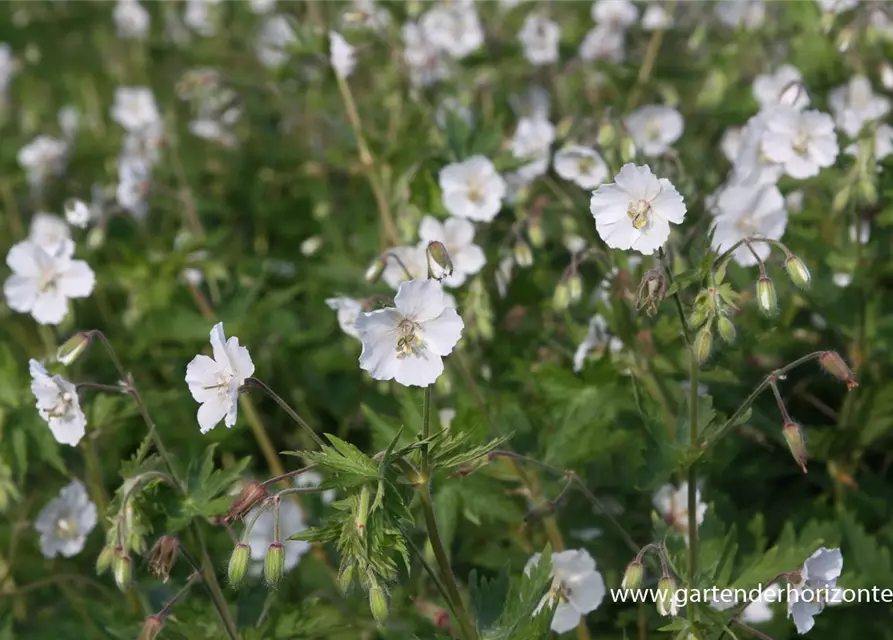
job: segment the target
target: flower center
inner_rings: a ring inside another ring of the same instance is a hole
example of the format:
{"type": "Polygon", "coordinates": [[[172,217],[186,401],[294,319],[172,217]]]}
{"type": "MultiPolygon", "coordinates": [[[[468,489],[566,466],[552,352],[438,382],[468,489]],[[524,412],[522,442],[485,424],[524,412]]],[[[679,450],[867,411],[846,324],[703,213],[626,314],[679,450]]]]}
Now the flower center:
{"type": "Polygon", "coordinates": [[[570,586],[558,578],[554,577],[550,595],[550,599],[560,604],[568,603],[573,592],[570,586]]]}
{"type": "Polygon", "coordinates": [[[37,286],[39,293],[52,293],[56,290],[58,275],[52,268],[41,273],[38,279],[37,286]]]}
{"type": "Polygon", "coordinates": [[[741,217],[736,223],[736,228],[748,236],[758,235],[757,234],[758,229],[755,223],[751,217],[741,217]]]}
{"type": "Polygon", "coordinates": [[[644,132],[646,139],[653,141],[659,141],[661,134],[661,129],[660,122],[656,120],[651,120],[646,124],[644,132]]]}
{"type": "Polygon", "coordinates": [[[589,174],[594,169],[595,165],[595,161],[592,157],[582,156],[577,161],[578,166],[578,170],[580,174],[589,174]]]}
{"type": "Polygon", "coordinates": [[[78,537],[78,531],[76,525],[69,519],[63,517],[58,519],[56,523],[56,530],[55,532],[57,537],[65,539],[73,539],[78,537]]]}
{"type": "Polygon", "coordinates": [[[646,200],[640,199],[629,204],[627,212],[628,216],[632,221],[633,227],[638,230],[646,227],[649,223],[651,214],[653,210],[651,204],[646,200]]]}
{"type": "Polygon", "coordinates": [[[795,153],[799,155],[805,155],[808,150],[808,145],[810,137],[806,131],[800,130],[797,133],[794,139],[792,147],[795,153]]]}
{"type": "Polygon", "coordinates": [[[476,179],[474,179],[469,182],[467,190],[467,197],[470,202],[474,204],[479,204],[483,202],[484,198],[484,192],[483,185],[476,179]]]}
{"type": "Polygon", "coordinates": [[[398,359],[403,359],[411,355],[416,356],[421,356],[425,348],[425,344],[417,333],[420,329],[418,324],[409,319],[404,319],[398,326],[396,330],[398,337],[396,348],[398,359]]]}

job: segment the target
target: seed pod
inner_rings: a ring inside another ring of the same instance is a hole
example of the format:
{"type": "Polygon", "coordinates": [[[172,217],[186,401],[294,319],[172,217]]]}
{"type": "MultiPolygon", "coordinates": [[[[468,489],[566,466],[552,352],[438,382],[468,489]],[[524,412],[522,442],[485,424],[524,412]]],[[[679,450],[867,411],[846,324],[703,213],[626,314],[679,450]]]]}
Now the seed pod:
{"type": "Polygon", "coordinates": [[[712,329],[709,325],[705,325],[696,335],[693,347],[695,356],[699,364],[703,364],[709,357],[712,351],[713,341],[712,329]]]}
{"type": "Polygon", "coordinates": [[[121,591],[125,591],[130,585],[132,578],[132,560],[121,548],[116,549],[115,558],[113,564],[113,571],[115,582],[121,591]]]}
{"type": "Polygon", "coordinates": [[[369,589],[369,602],[371,612],[376,621],[380,624],[384,623],[387,619],[389,615],[389,606],[387,596],[383,588],[376,584],[369,589]]]}
{"type": "Polygon", "coordinates": [[[804,473],[808,473],[806,468],[807,458],[806,449],[801,428],[798,424],[792,421],[787,421],[783,427],[783,434],[793,457],[804,473]]]}
{"type": "Polygon", "coordinates": [[[568,286],[564,281],[560,281],[557,285],[553,294],[553,308],[558,311],[564,310],[569,306],[570,300],[570,291],[568,286]]]}
{"type": "Polygon", "coordinates": [[[267,496],[267,492],[265,486],[261,483],[257,481],[248,482],[231,505],[226,516],[227,520],[232,520],[237,518],[241,518],[259,502],[267,496]]]}
{"type": "Polygon", "coordinates": [[[109,544],[104,547],[97,558],[96,565],[97,576],[103,574],[111,565],[115,557],[116,551],[115,547],[109,544]]]}
{"type": "Polygon", "coordinates": [[[86,333],[80,332],[70,338],[58,348],[56,355],[56,360],[62,364],[67,366],[74,362],[86,349],[90,342],[90,336],[86,333]]]}
{"type": "Polygon", "coordinates": [[[717,326],[720,336],[726,343],[730,344],[734,342],[736,338],[736,330],[734,325],[728,317],[720,315],[717,321],[717,326]]]}
{"type": "Polygon", "coordinates": [[[570,300],[572,302],[576,302],[580,300],[582,296],[582,280],[578,273],[573,273],[568,280],[568,288],[570,300]]]}

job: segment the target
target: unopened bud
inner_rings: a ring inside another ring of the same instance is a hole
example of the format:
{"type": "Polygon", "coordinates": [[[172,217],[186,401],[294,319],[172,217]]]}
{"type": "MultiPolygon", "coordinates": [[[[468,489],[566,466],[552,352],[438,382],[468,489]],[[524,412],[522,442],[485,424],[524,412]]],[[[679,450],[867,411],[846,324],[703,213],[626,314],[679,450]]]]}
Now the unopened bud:
{"type": "Polygon", "coordinates": [[[556,287],[553,296],[553,308],[558,311],[566,309],[569,305],[570,301],[570,290],[568,285],[564,281],[560,281],[556,287]]]}
{"type": "Polygon", "coordinates": [[[823,369],[845,383],[850,391],[859,385],[854,374],[839,354],[833,351],[824,351],[819,358],[819,362],[823,369]]]}
{"type": "Polygon", "coordinates": [[[179,552],[179,541],[172,536],[164,535],[157,540],[150,551],[148,560],[150,569],[155,576],[162,579],[166,583],[176,562],[179,552]]]}
{"type": "Polygon", "coordinates": [[[247,571],[250,559],[250,547],[247,543],[239,541],[236,545],[231,556],[228,567],[228,580],[232,587],[238,587],[241,583],[247,571]]]}
{"type": "Polygon", "coordinates": [[[807,457],[805,445],[801,428],[797,423],[788,420],[783,427],[783,434],[793,457],[804,473],[807,473],[807,457]]]}
{"type": "Polygon", "coordinates": [[[778,308],[777,294],[772,280],[765,275],[758,280],[757,287],[757,301],[761,312],[768,316],[773,316],[777,314],[778,308]]]}
{"type": "Polygon", "coordinates": [[[527,231],[527,235],[530,242],[534,247],[542,247],[545,243],[545,237],[541,217],[538,215],[533,217],[528,224],[527,231]]]}
{"type": "Polygon", "coordinates": [[[694,354],[698,363],[702,364],[707,361],[712,351],[713,341],[712,329],[708,324],[699,330],[696,335],[693,346],[694,354]]]}
{"type": "Polygon", "coordinates": [[[226,520],[232,520],[237,518],[241,518],[263,499],[267,497],[267,492],[264,484],[257,481],[252,481],[247,483],[231,505],[226,516],[226,520]]]}
{"type": "Polygon", "coordinates": [[[371,495],[370,489],[367,485],[363,485],[361,489],[358,503],[355,515],[355,525],[358,533],[361,537],[365,535],[365,529],[368,517],[371,495]]]}
{"type": "Polygon", "coordinates": [[[644,566],[639,560],[635,559],[629,563],[625,570],[621,584],[621,588],[625,589],[634,590],[640,586],[644,577],[644,566]]]}
{"type": "Polygon", "coordinates": [[[113,572],[115,581],[120,590],[125,591],[130,585],[132,577],[132,562],[130,557],[119,546],[115,551],[115,557],[113,563],[113,572]]]}
{"type": "Polygon", "coordinates": [[[97,575],[103,574],[111,565],[115,557],[116,551],[114,546],[110,545],[106,545],[102,550],[99,555],[96,562],[96,569],[97,575]]]}
{"type": "Polygon", "coordinates": [[[658,612],[663,616],[675,616],[677,613],[677,607],[675,599],[675,595],[677,588],[675,580],[669,575],[665,575],[658,581],[657,592],[658,593],[657,604],[658,612]]]}
{"type": "Polygon", "coordinates": [[[849,202],[851,193],[851,189],[849,185],[842,188],[834,197],[832,201],[832,213],[839,213],[845,210],[849,202]]]}
{"type": "Polygon", "coordinates": [[[617,135],[616,127],[609,122],[605,122],[599,129],[597,136],[597,140],[600,147],[604,149],[611,147],[616,139],[617,135]]]}
{"type": "Polygon", "coordinates": [[[731,344],[736,340],[736,330],[734,325],[728,317],[720,315],[717,321],[717,326],[719,335],[726,343],[731,344]]]}
{"type": "Polygon", "coordinates": [[[860,199],[865,205],[872,206],[878,203],[878,193],[877,188],[873,180],[866,176],[859,180],[858,186],[860,199]]]}
{"type": "Polygon", "coordinates": [[[71,337],[58,348],[56,356],[57,361],[66,366],[74,362],[86,349],[90,343],[90,336],[88,333],[80,332],[71,337]]]}
{"type": "Polygon", "coordinates": [[[448,277],[453,274],[453,263],[445,246],[440,241],[432,241],[427,244],[428,267],[430,276],[438,280],[448,277]]]}
{"type": "Polygon", "coordinates": [[[160,633],[164,625],[164,619],[159,615],[153,615],[146,618],[137,640],[155,640],[160,633]]]}
{"type": "Polygon", "coordinates": [[[282,543],[273,541],[268,548],[264,564],[264,579],[269,588],[277,588],[284,574],[285,564],[285,551],[282,543]]]}
{"type": "Polygon", "coordinates": [[[880,70],[880,78],[882,86],[889,91],[889,90],[893,90],[893,69],[889,62],[884,61],[881,65],[880,70]]]}
{"type": "Polygon", "coordinates": [[[528,267],[532,265],[533,261],[533,255],[530,246],[522,239],[518,239],[514,246],[514,255],[516,263],[521,267],[528,267]]]}
{"type": "Polygon", "coordinates": [[[621,147],[620,151],[621,159],[624,163],[634,161],[637,151],[635,144],[631,137],[627,136],[624,136],[621,141],[621,147]]]}
{"type": "Polygon", "coordinates": [[[376,621],[380,624],[384,623],[387,619],[389,615],[389,606],[387,596],[383,588],[376,584],[369,589],[369,603],[371,612],[376,621]]]}
{"type": "Polygon", "coordinates": [[[105,228],[102,226],[95,226],[88,232],[86,242],[88,247],[92,249],[97,249],[103,246],[106,238],[105,228]]]}
{"type": "Polygon", "coordinates": [[[353,563],[349,562],[341,568],[338,577],[338,582],[340,590],[343,594],[347,594],[353,585],[355,573],[355,566],[353,563]]]}
{"type": "Polygon", "coordinates": [[[370,283],[374,283],[378,281],[382,274],[386,265],[386,261],[383,258],[379,257],[368,267],[364,275],[365,280],[370,283]]]}
{"type": "Polygon", "coordinates": [[[851,27],[843,28],[838,35],[836,45],[839,52],[844,53],[850,49],[854,36],[854,31],[851,27]]]}
{"type": "Polygon", "coordinates": [[[477,470],[489,464],[493,459],[490,454],[483,454],[470,461],[459,466],[456,470],[450,477],[465,477],[477,470]]]}
{"type": "Polygon", "coordinates": [[[582,280],[579,274],[575,273],[568,278],[568,288],[570,300],[572,302],[576,302],[580,300],[582,296],[582,280]]]}
{"type": "Polygon", "coordinates": [[[699,328],[708,320],[709,310],[705,304],[696,304],[696,305],[689,317],[688,322],[689,326],[693,328],[699,328]]]}
{"type": "Polygon", "coordinates": [[[810,273],[805,263],[797,256],[790,254],[785,261],[785,268],[792,282],[799,288],[805,290],[809,288],[811,278],[810,273]]]}

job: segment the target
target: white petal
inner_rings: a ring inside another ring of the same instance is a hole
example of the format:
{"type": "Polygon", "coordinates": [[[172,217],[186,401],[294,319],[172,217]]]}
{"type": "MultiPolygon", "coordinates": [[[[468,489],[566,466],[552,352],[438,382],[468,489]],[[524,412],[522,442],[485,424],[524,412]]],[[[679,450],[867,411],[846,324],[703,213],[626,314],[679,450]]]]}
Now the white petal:
{"type": "Polygon", "coordinates": [[[24,241],[16,244],[11,247],[7,255],[6,262],[9,267],[14,273],[25,276],[38,276],[42,272],[36,258],[39,248],[30,241],[24,241]]]}
{"type": "Polygon", "coordinates": [[[396,361],[394,377],[395,381],[406,386],[427,386],[434,383],[443,372],[444,368],[442,358],[426,348],[420,356],[410,356],[396,361]]]}
{"type": "Polygon", "coordinates": [[[59,277],[58,284],[59,288],[64,295],[69,298],[78,298],[87,297],[92,293],[95,283],[95,274],[85,261],[79,260],[73,260],[70,264],[68,270],[59,277]]]}
{"type": "Polygon", "coordinates": [[[815,552],[804,564],[807,580],[814,580],[833,581],[841,576],[843,565],[843,560],[840,548],[830,549],[823,547],[815,552]]]}
{"type": "Polygon", "coordinates": [[[555,610],[550,629],[559,634],[565,633],[572,630],[579,624],[581,617],[580,613],[570,605],[565,603],[560,603],[555,610]]]}
{"type": "Polygon", "coordinates": [[[571,589],[571,594],[569,600],[571,605],[581,614],[585,614],[595,610],[599,607],[603,600],[606,592],[604,580],[601,574],[597,570],[589,573],[577,580],[567,581],[571,589]]]}
{"type": "Polygon", "coordinates": [[[38,294],[35,278],[13,274],[4,282],[4,295],[10,309],[22,313],[28,312],[32,309],[38,294]]]}
{"type": "Polygon", "coordinates": [[[471,244],[464,247],[457,255],[452,257],[455,269],[467,275],[473,275],[479,272],[486,264],[486,258],[484,253],[479,245],[471,244]]]}
{"type": "Polygon", "coordinates": [[[678,224],[682,223],[686,213],[686,209],[682,195],[678,192],[669,180],[665,179],[660,179],[660,192],[651,203],[656,213],[656,214],[673,223],[678,224]]]}
{"type": "Polygon", "coordinates": [[[212,347],[213,357],[221,367],[229,367],[230,365],[225,346],[226,342],[226,338],[222,322],[219,322],[212,327],[210,334],[210,343],[212,347]]]}
{"type": "Polygon", "coordinates": [[[67,314],[68,310],[67,299],[56,289],[55,291],[38,294],[31,310],[32,315],[37,322],[41,324],[51,324],[53,325],[61,323],[67,314]]]}
{"type": "Polygon", "coordinates": [[[600,186],[592,195],[590,202],[590,212],[595,218],[597,223],[611,224],[628,217],[628,210],[631,200],[630,194],[617,184],[609,184],[600,186]]]}
{"type": "Polygon", "coordinates": [[[670,226],[668,221],[658,216],[653,216],[648,230],[637,237],[631,244],[631,248],[645,255],[650,255],[665,244],[670,235],[670,226]]]}
{"type": "Polygon", "coordinates": [[[449,355],[461,337],[464,323],[455,309],[446,307],[438,317],[421,323],[421,337],[426,345],[426,349],[438,355],[443,356],[449,355]]]}
{"type": "Polygon", "coordinates": [[[472,243],[475,235],[475,229],[473,223],[466,219],[453,217],[447,220],[443,225],[443,229],[444,241],[448,247],[463,247],[472,243]]]}
{"type": "Polygon", "coordinates": [[[640,166],[636,166],[631,163],[627,163],[621,168],[620,172],[615,178],[615,183],[627,192],[637,200],[642,199],[649,201],[653,200],[660,190],[660,183],[648,165],[640,166]]]}
{"type": "Polygon", "coordinates": [[[230,407],[229,403],[224,396],[216,395],[215,398],[203,403],[199,408],[197,414],[197,418],[200,428],[202,434],[206,433],[215,427],[226,415],[230,407]]]}
{"type": "Polygon", "coordinates": [[[411,280],[401,284],[394,301],[396,309],[405,317],[421,322],[435,318],[441,314],[445,308],[444,295],[442,286],[434,280],[411,280]]]}
{"type": "Polygon", "coordinates": [[[420,240],[426,243],[434,241],[439,241],[445,243],[445,239],[444,226],[436,219],[429,215],[425,215],[421,221],[419,229],[419,236],[420,240]]]}

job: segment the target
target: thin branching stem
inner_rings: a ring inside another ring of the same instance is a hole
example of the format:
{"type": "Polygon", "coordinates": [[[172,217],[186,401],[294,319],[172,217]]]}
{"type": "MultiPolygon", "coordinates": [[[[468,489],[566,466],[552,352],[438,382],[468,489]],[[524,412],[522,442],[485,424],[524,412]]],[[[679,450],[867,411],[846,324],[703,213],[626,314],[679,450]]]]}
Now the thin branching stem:
{"type": "Polygon", "coordinates": [[[312,428],[289,404],[259,379],[252,377],[248,377],[245,381],[241,389],[246,389],[252,386],[259,388],[274,400],[289,416],[294,421],[305,430],[320,448],[324,447],[325,443],[315,432],[312,428]]]}

